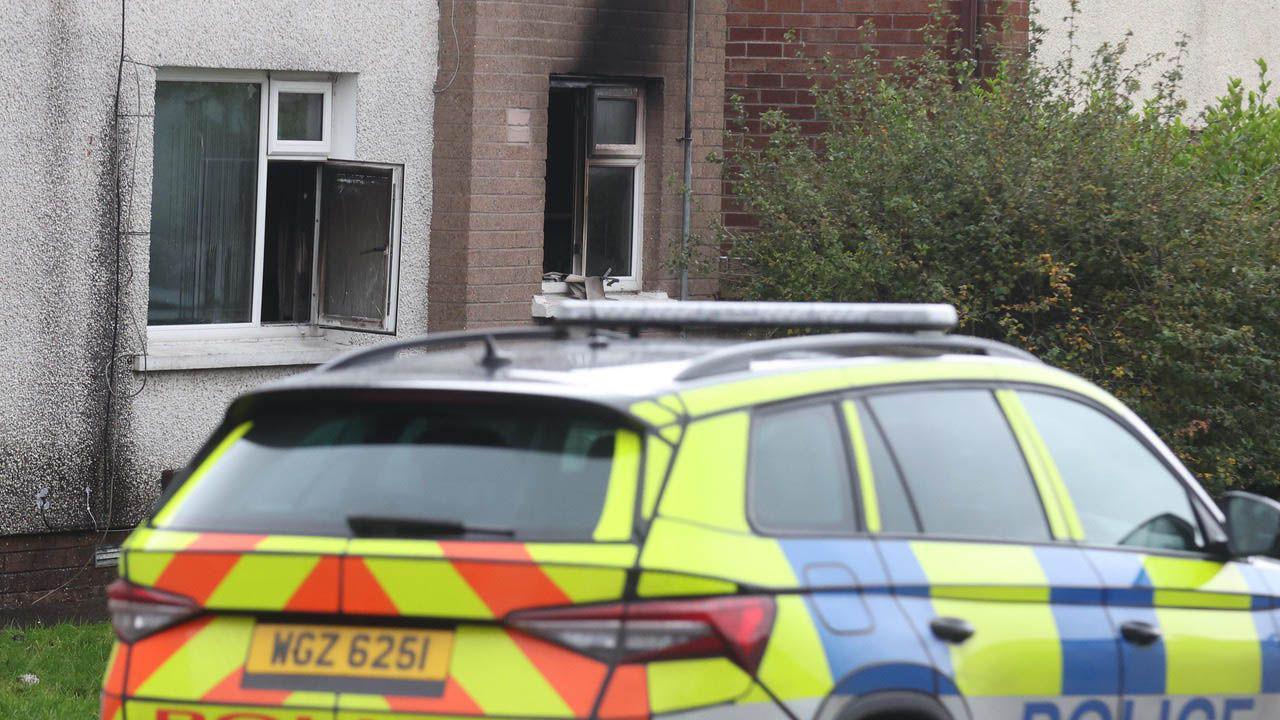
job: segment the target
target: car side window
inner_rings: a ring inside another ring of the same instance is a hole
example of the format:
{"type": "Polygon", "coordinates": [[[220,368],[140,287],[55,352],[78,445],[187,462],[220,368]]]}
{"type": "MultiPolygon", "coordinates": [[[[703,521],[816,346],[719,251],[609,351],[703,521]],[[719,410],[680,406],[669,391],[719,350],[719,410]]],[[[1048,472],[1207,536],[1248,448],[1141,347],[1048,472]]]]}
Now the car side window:
{"type": "Polygon", "coordinates": [[[1043,440],[1074,505],[1088,544],[1189,551],[1202,547],[1200,531],[1187,489],[1147,446],[1122,425],[1100,411],[1081,402],[1045,393],[1019,392],[1020,399],[1043,440]]]}
{"type": "Polygon", "coordinates": [[[880,531],[888,533],[916,533],[921,529],[900,474],[874,418],[864,403],[858,402],[856,406],[864,443],[867,452],[880,520],[880,531]]]}
{"type": "Polygon", "coordinates": [[[749,467],[749,511],[753,523],[763,531],[783,534],[824,532],[847,533],[855,529],[854,513],[848,457],[834,404],[825,403],[796,407],[758,411],[753,418],[749,467]]]}
{"type": "Polygon", "coordinates": [[[1049,524],[1023,455],[992,392],[980,389],[948,389],[887,393],[866,399],[876,425],[883,433],[910,496],[924,534],[1033,542],[1050,540],[1049,524]]]}

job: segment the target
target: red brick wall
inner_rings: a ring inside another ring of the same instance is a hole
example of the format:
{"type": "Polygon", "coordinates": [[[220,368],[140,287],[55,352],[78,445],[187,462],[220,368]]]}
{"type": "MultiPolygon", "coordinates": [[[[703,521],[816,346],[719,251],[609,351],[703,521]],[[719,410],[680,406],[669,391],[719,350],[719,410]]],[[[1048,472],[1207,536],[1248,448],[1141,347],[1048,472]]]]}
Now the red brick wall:
{"type": "MultiPolygon", "coordinates": [[[[540,0],[536,2],[479,0],[457,3],[462,63],[455,83],[438,98],[435,141],[434,196],[428,323],[433,331],[530,322],[532,297],[541,290],[547,106],[552,74],[642,78],[648,81],[644,231],[644,289],[675,291],[674,277],[666,262],[679,236],[681,202],[678,183],[681,175],[686,27],[686,0],[540,0]],[[528,140],[513,142],[508,127],[508,110],[529,110],[528,140]]],[[[718,216],[721,190],[718,167],[701,159],[722,146],[724,85],[725,0],[704,0],[698,5],[695,138],[697,150],[694,185],[700,226],[708,226],[718,216]]],[[[441,85],[451,75],[456,55],[447,7],[441,22],[441,85]]],[[[706,280],[693,284],[695,295],[714,290],[706,280]]]]}
{"type": "Polygon", "coordinates": [[[0,541],[0,627],[9,622],[24,622],[33,620],[98,619],[106,616],[104,586],[117,576],[118,567],[94,567],[94,551],[100,541],[108,545],[118,545],[128,532],[121,531],[106,534],[86,532],[2,537],[0,541]]]}
{"type": "MultiPolygon", "coordinates": [[[[728,0],[725,70],[726,116],[733,120],[732,96],[741,96],[746,108],[748,134],[757,133],[760,125],[753,119],[766,110],[780,106],[812,133],[822,128],[814,113],[808,73],[812,60],[828,55],[838,58],[854,58],[868,42],[887,66],[896,58],[919,57],[926,49],[923,29],[929,21],[933,0],[728,0]],[[788,44],[785,37],[794,30],[796,42],[788,44]]],[[[979,0],[977,28],[999,28],[1001,43],[1026,46],[1029,0],[979,0]],[[1012,21],[1012,36],[1003,36],[1006,10],[1012,21]]],[[[971,28],[972,0],[946,0],[947,10],[954,15],[958,28],[971,28]]],[[[734,227],[750,226],[750,219],[725,200],[725,223],[734,227]]],[[[963,31],[954,40],[966,48],[972,37],[963,31]]],[[[989,64],[994,58],[990,48],[979,55],[980,63],[989,64]]],[[[985,47],[998,38],[982,38],[979,43],[985,47]]]]}

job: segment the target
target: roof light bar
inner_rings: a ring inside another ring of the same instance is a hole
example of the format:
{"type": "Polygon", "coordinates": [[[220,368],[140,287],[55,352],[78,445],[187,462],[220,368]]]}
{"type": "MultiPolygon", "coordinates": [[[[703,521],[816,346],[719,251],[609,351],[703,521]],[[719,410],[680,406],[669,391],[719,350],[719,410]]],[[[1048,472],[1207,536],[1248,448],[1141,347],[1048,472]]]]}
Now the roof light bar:
{"type": "Polygon", "coordinates": [[[565,301],[556,311],[555,322],[560,325],[617,326],[660,328],[749,328],[753,327],[822,328],[893,331],[948,331],[958,323],[958,314],[954,307],[944,304],[761,302],[700,301],[684,302],[609,301],[565,301]]]}

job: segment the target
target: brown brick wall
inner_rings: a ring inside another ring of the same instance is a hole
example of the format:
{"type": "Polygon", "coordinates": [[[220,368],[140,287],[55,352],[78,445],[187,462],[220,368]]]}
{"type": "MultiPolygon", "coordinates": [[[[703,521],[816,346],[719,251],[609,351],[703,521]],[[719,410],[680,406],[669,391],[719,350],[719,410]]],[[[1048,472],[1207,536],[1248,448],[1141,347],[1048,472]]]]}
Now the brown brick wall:
{"type": "MultiPolygon", "coordinates": [[[[812,60],[828,55],[838,58],[855,58],[866,44],[873,46],[887,68],[897,58],[919,57],[926,49],[923,27],[928,23],[934,0],[728,0],[726,19],[725,74],[726,112],[732,121],[731,97],[740,96],[746,108],[748,134],[759,133],[758,115],[766,110],[781,106],[809,132],[818,133],[823,126],[815,116],[810,88],[814,82],[808,75],[812,60]],[[787,34],[795,31],[794,43],[786,42],[787,34]]],[[[1029,0],[979,0],[977,28],[999,28],[1001,43],[1025,46],[1027,39],[1029,0]],[[1012,36],[1004,36],[1006,12],[1012,19],[1012,36]]],[[[972,0],[946,0],[947,11],[954,15],[958,28],[971,28],[972,0]]],[[[750,218],[725,199],[725,223],[734,227],[750,226],[750,218]]],[[[979,61],[989,67],[995,54],[990,49],[979,53],[979,61]]],[[[955,41],[967,48],[972,36],[961,31],[955,41]]],[[[984,47],[997,38],[984,38],[979,41],[984,47]]]]}
{"type": "Polygon", "coordinates": [[[468,263],[466,239],[470,223],[470,164],[473,129],[469,99],[474,89],[474,44],[476,17],[475,2],[450,3],[451,10],[442,10],[439,22],[440,51],[434,129],[433,188],[428,299],[428,328],[461,328],[465,318],[465,293],[468,263]]]}
{"type": "MultiPolygon", "coordinates": [[[[437,104],[434,217],[431,243],[430,324],[432,331],[530,322],[531,298],[540,291],[548,95],[551,75],[570,74],[643,79],[647,82],[643,284],[646,290],[676,291],[675,276],[666,265],[680,228],[682,153],[686,0],[478,0],[457,5],[463,62],[456,83],[440,96],[437,104]],[[508,142],[509,109],[529,110],[529,142],[508,142]]],[[[719,168],[703,159],[720,148],[723,129],[725,0],[701,0],[698,11],[695,122],[695,227],[706,227],[719,215],[720,189],[719,168]]],[[[441,22],[441,83],[452,71],[454,47],[447,9],[441,22]]],[[[710,281],[698,280],[691,286],[696,295],[715,291],[710,281]]]]}
{"type": "Polygon", "coordinates": [[[117,576],[118,567],[94,567],[94,551],[99,541],[109,545],[118,545],[128,532],[107,533],[106,538],[100,533],[66,533],[0,537],[0,626],[13,622],[24,622],[33,620],[98,619],[105,617],[105,585],[117,576]]]}

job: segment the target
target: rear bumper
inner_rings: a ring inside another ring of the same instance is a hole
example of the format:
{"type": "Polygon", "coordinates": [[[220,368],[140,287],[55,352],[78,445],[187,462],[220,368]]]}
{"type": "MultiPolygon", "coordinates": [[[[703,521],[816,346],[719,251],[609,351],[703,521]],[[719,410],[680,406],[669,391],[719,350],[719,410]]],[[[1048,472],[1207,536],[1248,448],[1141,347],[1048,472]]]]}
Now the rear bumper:
{"type": "Polygon", "coordinates": [[[316,709],[298,708],[271,708],[258,706],[198,704],[158,701],[128,700],[123,705],[123,714],[110,718],[104,716],[103,720],[195,720],[335,720],[333,708],[316,709]]]}
{"type": "MultiPolygon", "coordinates": [[[[271,708],[258,706],[195,704],[172,702],[133,700],[122,703],[118,697],[104,695],[102,720],[436,720],[446,717],[437,714],[399,713],[371,710],[347,710],[292,708],[271,708]]],[[[696,710],[640,716],[615,717],[607,720],[677,719],[684,720],[788,720],[788,715],[772,703],[750,703],[746,704],[723,705],[696,710]]],[[[502,720],[519,720],[510,716],[502,716],[502,720]]],[[[484,716],[476,716],[477,720],[484,720],[484,716]]]]}
{"type": "MultiPolygon", "coordinates": [[[[125,700],[104,692],[102,696],[102,720],[418,720],[441,720],[446,716],[413,712],[391,712],[383,710],[335,710],[331,707],[270,707],[246,705],[217,705],[149,700],[125,700]]],[[[600,720],[637,720],[654,719],[711,720],[788,720],[788,715],[770,701],[727,705],[653,715],[600,716],[600,720]]],[[[485,720],[485,716],[466,716],[468,720],[485,720]]],[[[511,720],[511,716],[504,715],[503,720],[511,720]]]]}

